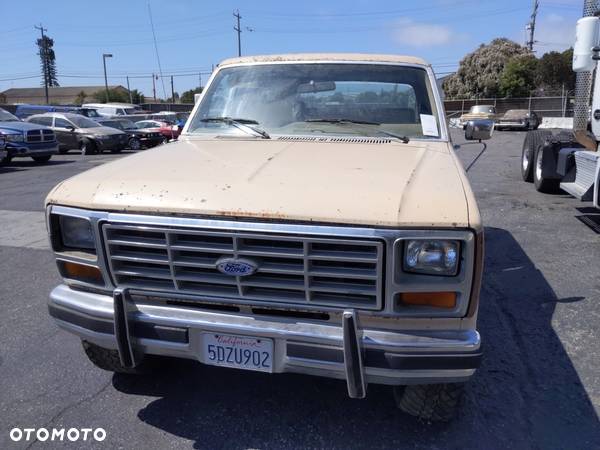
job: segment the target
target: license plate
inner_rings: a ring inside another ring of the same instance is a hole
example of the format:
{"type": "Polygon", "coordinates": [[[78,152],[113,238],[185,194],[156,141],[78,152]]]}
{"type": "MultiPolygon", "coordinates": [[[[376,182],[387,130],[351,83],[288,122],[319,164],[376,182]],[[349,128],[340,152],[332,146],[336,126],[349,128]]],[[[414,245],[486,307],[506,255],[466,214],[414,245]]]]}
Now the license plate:
{"type": "Polygon", "coordinates": [[[210,333],[203,334],[202,347],[202,359],[204,363],[219,366],[267,372],[272,372],[273,354],[273,341],[270,339],[249,337],[210,333]]]}

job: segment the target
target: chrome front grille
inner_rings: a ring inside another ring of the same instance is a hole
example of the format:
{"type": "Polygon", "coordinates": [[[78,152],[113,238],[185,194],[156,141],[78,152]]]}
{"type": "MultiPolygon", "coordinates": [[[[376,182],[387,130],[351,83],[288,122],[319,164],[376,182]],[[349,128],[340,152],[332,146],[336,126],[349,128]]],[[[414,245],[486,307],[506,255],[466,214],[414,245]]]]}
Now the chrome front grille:
{"type": "Polygon", "coordinates": [[[119,287],[171,292],[224,299],[250,304],[266,302],[346,308],[381,309],[383,305],[384,242],[376,239],[336,239],[306,236],[168,228],[107,223],[102,227],[109,267],[113,281],[119,287]],[[239,257],[253,260],[259,266],[255,274],[241,277],[222,274],[216,267],[217,260],[223,257],[239,257]]]}
{"type": "Polygon", "coordinates": [[[32,143],[37,142],[41,142],[42,140],[41,130],[28,130],[26,134],[26,141],[32,143]]]}
{"type": "Polygon", "coordinates": [[[51,142],[55,140],[54,132],[49,129],[38,129],[36,130],[31,130],[27,131],[26,138],[27,143],[45,142],[51,142]]]}

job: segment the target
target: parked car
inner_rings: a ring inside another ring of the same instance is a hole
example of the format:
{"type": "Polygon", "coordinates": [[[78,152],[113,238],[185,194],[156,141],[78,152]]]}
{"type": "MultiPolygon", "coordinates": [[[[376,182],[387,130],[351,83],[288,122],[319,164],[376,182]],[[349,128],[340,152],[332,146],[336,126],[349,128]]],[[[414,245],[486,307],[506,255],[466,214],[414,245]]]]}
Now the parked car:
{"type": "Polygon", "coordinates": [[[16,105],[15,116],[21,119],[25,119],[30,116],[36,114],[41,114],[51,112],[68,112],[74,108],[67,106],[43,105],[25,104],[16,105]]]}
{"type": "Polygon", "coordinates": [[[138,150],[142,148],[150,148],[162,143],[164,139],[162,134],[154,129],[146,129],[137,127],[135,123],[125,118],[114,118],[110,119],[101,119],[96,121],[104,126],[118,129],[128,134],[129,136],[128,143],[128,147],[133,150],[138,150]]]}
{"type": "Polygon", "coordinates": [[[58,153],[58,143],[55,134],[50,128],[21,121],[20,119],[1,108],[0,109],[0,133],[6,141],[6,147],[7,153],[0,161],[1,164],[6,164],[16,157],[31,157],[34,161],[42,163],[49,161],[53,155],[58,153]]]}
{"type": "Polygon", "coordinates": [[[460,125],[464,127],[466,123],[470,120],[497,120],[497,113],[496,108],[492,105],[475,105],[470,108],[469,112],[462,115],[459,119],[460,125]]]}
{"type": "Polygon", "coordinates": [[[495,127],[497,129],[512,129],[533,130],[537,129],[541,122],[540,118],[535,112],[524,109],[513,109],[508,111],[496,120],[495,127]]]}
{"type": "Polygon", "coordinates": [[[6,149],[6,141],[5,137],[1,134],[0,135],[0,161],[2,161],[8,156],[8,152],[6,149]]]}
{"type": "Polygon", "coordinates": [[[82,115],[89,118],[96,120],[96,119],[103,118],[97,111],[97,110],[93,108],[81,107],[76,107],[66,112],[69,112],[82,115]]]}
{"type": "MultiPolygon", "coordinates": [[[[219,64],[179,141],[98,167],[62,182],[46,196],[49,239],[63,282],[51,292],[48,308],[58,325],[82,339],[83,349],[93,364],[105,370],[134,374],[144,370],[151,354],[187,358],[206,364],[270,373],[293,372],[345,380],[349,397],[365,398],[369,383],[395,386],[388,396],[404,411],[427,420],[449,420],[459,401],[462,385],[474,375],[483,354],[476,325],[483,264],[483,227],[474,194],[450,138],[441,98],[431,66],[419,58],[390,55],[330,54],[318,53],[235,58],[219,64]]],[[[467,126],[465,139],[489,139],[494,124],[490,121],[475,121],[467,126]]],[[[346,414],[353,422],[369,416],[369,411],[348,404],[346,414]]],[[[78,371],[75,357],[66,370],[78,371]]]]}
{"type": "Polygon", "coordinates": [[[97,122],[81,115],[70,113],[47,113],[28,117],[28,122],[44,125],[53,128],[60,145],[60,153],[65,153],[73,149],[80,149],[83,154],[89,154],[100,153],[107,150],[113,153],[119,153],[127,146],[128,140],[128,135],[117,129],[103,126],[97,122]]]}
{"type": "Polygon", "coordinates": [[[87,103],[82,105],[82,107],[87,108],[95,109],[99,115],[106,117],[129,115],[133,115],[143,113],[143,111],[139,105],[120,103],[87,103]]]}
{"type": "Polygon", "coordinates": [[[186,122],[190,115],[191,114],[187,112],[160,111],[160,112],[152,114],[147,119],[156,120],[166,120],[174,123],[181,128],[183,128],[186,122]]]}
{"type": "Polygon", "coordinates": [[[152,130],[160,133],[163,137],[164,142],[178,138],[181,132],[182,128],[172,122],[163,120],[145,120],[136,122],[137,127],[143,129],[152,130]]]}

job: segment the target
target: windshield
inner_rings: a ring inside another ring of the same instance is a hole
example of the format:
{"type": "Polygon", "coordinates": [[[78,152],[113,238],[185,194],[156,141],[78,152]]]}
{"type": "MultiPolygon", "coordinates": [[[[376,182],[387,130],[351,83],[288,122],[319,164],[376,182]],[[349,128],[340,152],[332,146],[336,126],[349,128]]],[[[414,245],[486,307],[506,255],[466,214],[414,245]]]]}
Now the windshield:
{"type": "Polygon", "coordinates": [[[88,117],[101,117],[95,109],[86,109],[82,111],[84,111],[84,115],[85,115],[88,117]]]}
{"type": "Polygon", "coordinates": [[[128,115],[132,115],[137,113],[138,111],[136,109],[132,108],[124,108],[125,114],[128,115]]]}
{"type": "Polygon", "coordinates": [[[16,121],[20,121],[17,117],[10,113],[4,110],[0,109],[0,122],[16,121]]]}
{"type": "Polygon", "coordinates": [[[493,106],[477,105],[479,106],[474,106],[471,108],[471,112],[474,113],[495,113],[495,109],[493,106]]]}
{"type": "Polygon", "coordinates": [[[294,135],[382,135],[386,132],[409,137],[424,138],[440,138],[438,114],[427,72],[423,69],[397,65],[363,64],[295,63],[291,64],[267,64],[226,68],[219,71],[205,94],[198,110],[191,120],[188,132],[237,135],[244,134],[230,122],[206,119],[228,118],[239,120],[252,121],[269,134],[294,135]]]}
{"type": "Polygon", "coordinates": [[[79,128],[92,128],[99,127],[102,126],[98,123],[94,121],[83,116],[79,116],[73,115],[69,117],[69,119],[73,124],[79,128]]]}

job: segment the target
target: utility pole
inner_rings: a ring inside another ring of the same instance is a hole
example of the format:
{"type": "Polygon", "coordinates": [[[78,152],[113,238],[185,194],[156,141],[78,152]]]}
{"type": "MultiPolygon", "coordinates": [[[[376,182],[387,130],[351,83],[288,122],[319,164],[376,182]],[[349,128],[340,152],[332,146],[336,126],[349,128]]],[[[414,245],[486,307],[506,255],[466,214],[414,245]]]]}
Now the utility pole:
{"type": "Polygon", "coordinates": [[[127,84],[127,88],[128,90],[130,103],[133,104],[132,95],[130,88],[129,80],[129,76],[126,76],[127,84]]]}
{"type": "Polygon", "coordinates": [[[43,54],[42,55],[44,77],[45,95],[46,104],[49,104],[48,79],[48,69],[47,52],[47,48],[45,44],[45,38],[44,31],[48,30],[44,28],[41,23],[40,26],[34,26],[34,28],[40,30],[41,34],[42,44],[43,44],[42,49],[43,54]]]}
{"type": "Polygon", "coordinates": [[[153,98],[155,102],[156,100],[156,94],[155,79],[155,75],[153,72],[152,76],[153,94],[153,98]]]}
{"type": "Polygon", "coordinates": [[[233,14],[233,15],[237,20],[237,26],[234,26],[234,30],[237,32],[238,48],[238,56],[242,57],[241,56],[241,33],[242,31],[240,25],[240,19],[242,18],[239,13],[239,10],[236,10],[233,14]]]}
{"type": "Polygon", "coordinates": [[[202,75],[200,71],[199,73],[199,86],[201,89],[202,85],[202,75]]]}
{"type": "Polygon", "coordinates": [[[531,52],[533,52],[533,47],[535,42],[534,37],[537,13],[539,8],[539,0],[533,0],[533,7],[530,22],[527,24],[526,29],[529,33],[529,39],[526,45],[531,52]]]}
{"type": "Polygon", "coordinates": [[[174,90],[174,84],[173,75],[170,76],[171,86],[171,92],[172,96],[171,97],[171,102],[174,103],[175,103],[174,90]]]}
{"type": "Polygon", "coordinates": [[[102,56],[103,56],[104,75],[105,81],[106,102],[107,104],[109,101],[109,92],[107,79],[106,62],[106,58],[112,58],[113,55],[104,53],[102,56]]]}

